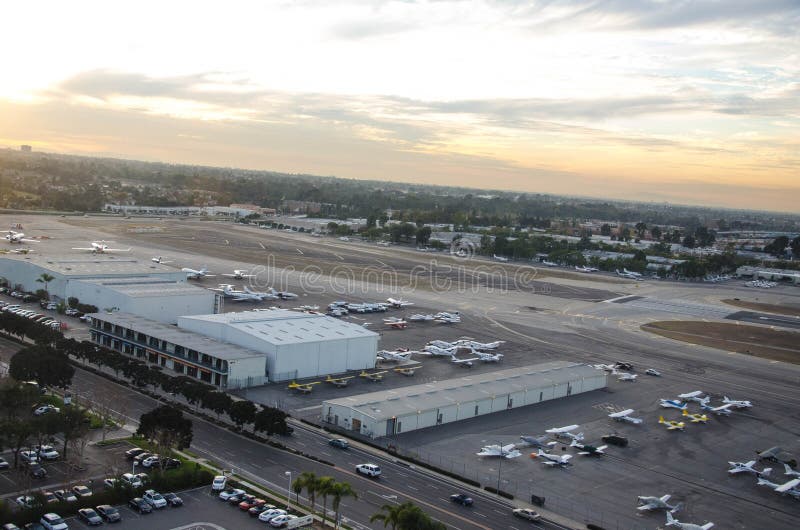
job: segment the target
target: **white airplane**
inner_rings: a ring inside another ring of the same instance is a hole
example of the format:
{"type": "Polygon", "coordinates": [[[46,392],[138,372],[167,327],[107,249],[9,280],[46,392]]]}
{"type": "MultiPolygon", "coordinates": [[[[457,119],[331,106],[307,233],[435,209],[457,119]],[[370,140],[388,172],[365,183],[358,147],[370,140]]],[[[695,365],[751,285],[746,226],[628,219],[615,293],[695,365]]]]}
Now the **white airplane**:
{"type": "Polygon", "coordinates": [[[393,351],[387,350],[381,350],[377,352],[377,356],[385,362],[402,362],[410,360],[414,352],[406,350],[398,349],[393,351]]]}
{"type": "Polygon", "coordinates": [[[72,250],[78,250],[91,251],[94,253],[127,252],[131,252],[131,248],[123,249],[119,249],[111,248],[106,244],[110,242],[102,241],[94,241],[90,243],[91,247],[73,247],[72,250]]]}
{"type": "Polygon", "coordinates": [[[728,461],[728,463],[731,467],[727,472],[732,475],[743,473],[752,473],[759,477],[764,476],[769,476],[773,468],[766,468],[761,471],[757,470],[753,467],[756,463],[755,459],[744,463],[728,461]]]}
{"type": "Polygon", "coordinates": [[[569,446],[579,449],[578,455],[587,456],[601,456],[607,454],[603,451],[609,446],[603,445],[598,447],[586,444],[583,444],[574,439],[569,446]]]}
{"type": "Polygon", "coordinates": [[[5,234],[5,238],[10,244],[17,243],[19,244],[24,243],[40,243],[40,241],[35,239],[30,238],[26,238],[24,233],[16,232],[10,230],[5,234]]]}
{"type": "Polygon", "coordinates": [[[413,314],[407,319],[410,321],[431,321],[435,320],[435,316],[430,314],[413,314]]]}
{"type": "Polygon", "coordinates": [[[619,373],[614,365],[608,364],[594,364],[596,365],[592,365],[595,369],[602,370],[608,372],[612,375],[616,375],[619,373]]]}
{"type": "Polygon", "coordinates": [[[619,372],[619,374],[618,381],[633,382],[635,382],[638,375],[627,372],[619,372]]]}
{"type": "Polygon", "coordinates": [[[724,395],[722,402],[735,408],[739,409],[744,408],[748,408],[752,407],[752,402],[748,401],[733,400],[724,395]]]}
{"type": "Polygon", "coordinates": [[[298,295],[294,293],[286,291],[279,291],[269,287],[268,292],[269,294],[273,295],[282,300],[289,300],[298,298],[298,295]]]}
{"type": "Polygon", "coordinates": [[[570,465],[570,461],[573,455],[568,454],[558,455],[547,453],[539,449],[537,453],[531,453],[531,457],[536,457],[540,458],[543,464],[551,467],[560,466],[565,466],[570,465]]]}
{"type": "Polygon", "coordinates": [[[542,260],[541,263],[542,264],[548,267],[556,267],[558,266],[557,263],[552,262],[547,260],[542,260]]]}
{"type": "Polygon", "coordinates": [[[391,298],[387,298],[386,302],[395,308],[403,308],[409,306],[414,305],[414,303],[409,301],[404,300],[401,298],[397,299],[389,297],[391,298]]]}
{"type": "Polygon", "coordinates": [[[161,256],[158,256],[151,258],[151,261],[155,263],[161,264],[165,264],[172,263],[172,261],[167,261],[161,256]]]}
{"type": "Polygon", "coordinates": [[[642,511],[665,510],[671,511],[673,513],[677,512],[681,506],[680,504],[674,505],[667,504],[672,495],[667,494],[661,497],[643,496],[638,496],[637,501],[638,505],[637,510],[642,511]]]}
{"type": "Polygon", "coordinates": [[[492,255],[493,259],[500,262],[508,262],[508,258],[494,254],[492,255]]]}
{"type": "Polygon", "coordinates": [[[569,426],[553,428],[544,431],[548,434],[553,435],[557,438],[563,438],[573,440],[582,441],[584,436],[583,433],[574,434],[571,432],[577,429],[580,425],[569,425],[569,426]]]}
{"type": "Polygon", "coordinates": [[[767,486],[777,493],[791,495],[789,496],[800,499],[800,489],[796,489],[800,483],[800,478],[796,478],[782,484],[774,483],[762,478],[757,478],[757,485],[762,486],[767,486]]]}
{"type": "Polygon", "coordinates": [[[486,343],[481,343],[476,341],[465,339],[459,339],[451,344],[471,348],[475,350],[495,350],[506,341],[497,341],[486,343]]]}
{"type": "Polygon", "coordinates": [[[302,305],[294,309],[296,310],[306,312],[311,312],[320,310],[318,305],[302,305]]]}
{"type": "Polygon", "coordinates": [[[609,414],[608,417],[613,419],[617,421],[625,421],[637,425],[643,423],[643,419],[629,416],[634,412],[634,409],[627,409],[622,411],[614,413],[609,414]]]}
{"type": "Polygon", "coordinates": [[[680,410],[685,410],[687,407],[687,403],[681,401],[675,400],[660,399],[660,406],[664,408],[674,408],[680,410]]]}
{"type": "Polygon", "coordinates": [[[404,319],[396,317],[391,317],[383,319],[384,323],[391,328],[396,329],[406,329],[408,326],[408,322],[404,319]]]}
{"type": "Polygon", "coordinates": [[[240,280],[247,278],[253,278],[257,275],[249,274],[249,271],[245,270],[234,269],[233,273],[223,273],[222,276],[228,277],[240,280]]]}
{"type": "Polygon", "coordinates": [[[702,405],[707,403],[711,399],[707,397],[701,397],[703,392],[698,390],[697,391],[687,392],[689,393],[679,394],[677,397],[683,401],[691,401],[696,402],[702,405]]]}
{"type": "Polygon", "coordinates": [[[192,279],[197,280],[209,277],[214,277],[215,275],[209,273],[209,272],[205,266],[201,270],[197,270],[187,267],[185,267],[180,270],[187,274],[187,279],[192,279]]]}
{"type": "Polygon", "coordinates": [[[790,476],[800,477],[800,471],[797,471],[793,469],[787,464],[784,463],[785,475],[790,476]]]}
{"type": "Polygon", "coordinates": [[[708,412],[712,412],[718,415],[725,415],[727,416],[731,414],[731,410],[732,404],[726,404],[716,407],[709,406],[706,401],[705,403],[701,403],[701,409],[708,412]]]}
{"type": "Polygon", "coordinates": [[[426,345],[420,353],[420,354],[425,355],[439,356],[446,357],[453,357],[456,353],[458,349],[456,348],[452,348],[446,349],[431,345],[426,345]]]}
{"type": "Polygon", "coordinates": [[[22,248],[17,248],[10,251],[11,253],[18,254],[26,254],[30,253],[35,252],[33,249],[25,247],[20,247],[22,248]]]}
{"type": "Polygon", "coordinates": [[[483,362],[500,362],[504,356],[502,354],[498,354],[482,352],[473,350],[473,353],[478,356],[478,359],[483,362]]]}
{"type": "Polygon", "coordinates": [[[519,457],[522,454],[516,448],[515,444],[510,444],[503,446],[495,444],[482,447],[480,451],[475,454],[479,456],[500,457],[510,459],[519,457]]]}
{"type": "Polygon", "coordinates": [[[642,274],[637,272],[631,271],[629,271],[625,268],[623,268],[623,273],[633,277],[638,277],[636,278],[642,277],[642,274]]]}
{"type": "Polygon", "coordinates": [[[434,320],[439,323],[450,324],[461,323],[461,316],[457,313],[441,312],[434,315],[434,320]]]}
{"type": "Polygon", "coordinates": [[[546,446],[552,446],[558,443],[553,441],[549,441],[549,435],[544,435],[537,437],[521,435],[520,438],[527,446],[531,446],[537,448],[543,448],[546,446]]]}
{"type": "Polygon", "coordinates": [[[575,266],[575,270],[580,272],[589,273],[596,272],[599,270],[596,268],[585,266],[575,266]]]}
{"type": "Polygon", "coordinates": [[[342,236],[338,238],[340,241],[349,242],[352,240],[348,237],[346,236],[342,236]]]}
{"type": "Polygon", "coordinates": [[[712,522],[705,523],[704,525],[699,525],[691,523],[683,523],[673,517],[671,512],[667,510],[666,515],[667,519],[666,526],[670,526],[678,528],[680,530],[709,530],[714,527],[714,523],[712,522]]]}
{"type": "Polygon", "coordinates": [[[473,361],[480,359],[476,357],[464,359],[459,359],[454,354],[451,358],[451,363],[462,366],[470,369],[473,365],[473,361]]]}

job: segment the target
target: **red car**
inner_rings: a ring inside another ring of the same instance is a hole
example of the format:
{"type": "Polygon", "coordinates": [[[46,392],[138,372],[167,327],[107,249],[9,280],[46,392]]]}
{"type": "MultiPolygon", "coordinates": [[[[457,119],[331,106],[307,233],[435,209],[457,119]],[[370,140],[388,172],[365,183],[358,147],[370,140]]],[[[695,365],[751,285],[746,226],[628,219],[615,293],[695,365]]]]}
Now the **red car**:
{"type": "Polygon", "coordinates": [[[241,501],[238,505],[241,510],[246,511],[255,506],[267,503],[264,500],[255,498],[255,497],[250,495],[246,495],[241,501]]]}

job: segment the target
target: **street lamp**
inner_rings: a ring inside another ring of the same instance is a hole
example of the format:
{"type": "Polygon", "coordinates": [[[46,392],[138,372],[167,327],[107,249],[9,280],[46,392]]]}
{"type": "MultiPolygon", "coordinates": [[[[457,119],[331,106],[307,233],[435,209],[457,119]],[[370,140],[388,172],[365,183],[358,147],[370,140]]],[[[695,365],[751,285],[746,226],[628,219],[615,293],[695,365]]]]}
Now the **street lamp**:
{"type": "Polygon", "coordinates": [[[288,486],[287,493],[287,512],[290,511],[291,496],[292,488],[292,472],[290,471],[286,471],[284,475],[288,477],[289,488],[288,486]]]}
{"type": "Polygon", "coordinates": [[[500,456],[498,468],[498,474],[497,485],[496,494],[500,495],[499,494],[500,490],[501,474],[502,462],[505,457],[503,454],[502,443],[498,443],[498,444],[500,448],[500,456]]]}
{"type": "Polygon", "coordinates": [[[137,462],[134,460],[132,463],[132,474],[136,475],[135,474],[135,469],[137,465],[137,462]]]}

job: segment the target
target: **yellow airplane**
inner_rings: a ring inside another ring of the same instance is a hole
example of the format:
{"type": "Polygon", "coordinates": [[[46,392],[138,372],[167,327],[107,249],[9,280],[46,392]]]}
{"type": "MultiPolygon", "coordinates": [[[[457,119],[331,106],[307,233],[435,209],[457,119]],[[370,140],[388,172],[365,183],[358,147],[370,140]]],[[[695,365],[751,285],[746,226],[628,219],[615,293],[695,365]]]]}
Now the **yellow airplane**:
{"type": "Polygon", "coordinates": [[[420,366],[414,366],[412,367],[399,367],[394,369],[394,371],[401,374],[409,377],[414,375],[416,371],[420,369],[422,367],[420,366]]]}
{"type": "Polygon", "coordinates": [[[366,371],[362,371],[359,375],[359,377],[365,378],[369,380],[374,382],[378,382],[383,380],[383,375],[389,371],[384,371],[374,372],[370,373],[366,371]]]}
{"type": "Polygon", "coordinates": [[[297,383],[296,381],[292,381],[287,387],[287,389],[296,391],[300,393],[309,394],[313,391],[313,385],[319,384],[319,381],[306,383],[297,383]]]}
{"type": "Polygon", "coordinates": [[[664,424],[668,430],[684,430],[685,424],[684,422],[673,421],[671,420],[666,420],[660,415],[658,424],[664,424]]]}
{"type": "Polygon", "coordinates": [[[330,383],[339,388],[342,388],[347,386],[349,380],[355,376],[342,377],[338,378],[332,378],[329,374],[326,378],[325,382],[330,383]]]}
{"type": "Polygon", "coordinates": [[[690,418],[690,423],[705,423],[709,420],[706,414],[697,414],[689,413],[685,408],[682,413],[683,417],[690,418]]]}

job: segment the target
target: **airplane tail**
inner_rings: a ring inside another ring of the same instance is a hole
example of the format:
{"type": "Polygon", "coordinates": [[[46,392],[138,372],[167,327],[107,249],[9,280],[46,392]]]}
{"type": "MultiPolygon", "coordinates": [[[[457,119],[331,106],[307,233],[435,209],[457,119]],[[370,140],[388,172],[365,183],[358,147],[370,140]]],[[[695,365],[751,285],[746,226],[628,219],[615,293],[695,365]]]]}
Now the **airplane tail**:
{"type": "Polygon", "coordinates": [[[672,515],[671,511],[667,511],[666,514],[667,523],[666,524],[667,526],[671,526],[675,525],[676,521],[672,515]]]}
{"type": "Polygon", "coordinates": [[[682,412],[682,416],[687,417],[685,416],[689,416],[688,410],[687,409],[683,409],[682,412]]]}
{"type": "Polygon", "coordinates": [[[665,423],[665,421],[663,417],[664,416],[659,416],[659,420],[658,423],[661,424],[665,423]]]}
{"type": "MultiPolygon", "coordinates": [[[[788,464],[784,463],[785,474],[788,475],[794,474],[793,473],[793,469],[788,464]]],[[[766,472],[766,468],[765,470],[761,473],[765,473],[766,472]]]]}
{"type": "Polygon", "coordinates": [[[764,468],[759,474],[759,476],[761,476],[765,477],[770,476],[772,469],[773,468],[764,468]]]}
{"type": "Polygon", "coordinates": [[[666,512],[670,514],[675,514],[679,512],[683,507],[683,503],[679,503],[677,504],[669,510],[666,512]]]}

